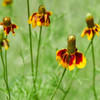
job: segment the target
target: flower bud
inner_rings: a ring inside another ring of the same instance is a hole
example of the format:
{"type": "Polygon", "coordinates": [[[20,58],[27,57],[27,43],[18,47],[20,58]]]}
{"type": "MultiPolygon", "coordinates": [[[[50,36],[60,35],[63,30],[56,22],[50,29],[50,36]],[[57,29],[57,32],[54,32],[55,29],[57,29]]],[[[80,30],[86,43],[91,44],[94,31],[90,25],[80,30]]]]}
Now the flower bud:
{"type": "Polygon", "coordinates": [[[88,28],[93,28],[94,26],[94,18],[93,17],[89,12],[86,17],[86,20],[88,28]]]}
{"type": "Polygon", "coordinates": [[[45,14],[46,9],[45,8],[42,4],[41,7],[40,5],[38,10],[39,14],[45,14]]]}
{"type": "Polygon", "coordinates": [[[5,26],[9,26],[11,23],[11,19],[8,17],[4,17],[3,19],[3,23],[5,26]]]}
{"type": "Polygon", "coordinates": [[[76,40],[75,36],[73,35],[71,35],[69,36],[67,42],[68,40],[68,44],[67,49],[69,54],[73,54],[75,52],[76,40]]]}

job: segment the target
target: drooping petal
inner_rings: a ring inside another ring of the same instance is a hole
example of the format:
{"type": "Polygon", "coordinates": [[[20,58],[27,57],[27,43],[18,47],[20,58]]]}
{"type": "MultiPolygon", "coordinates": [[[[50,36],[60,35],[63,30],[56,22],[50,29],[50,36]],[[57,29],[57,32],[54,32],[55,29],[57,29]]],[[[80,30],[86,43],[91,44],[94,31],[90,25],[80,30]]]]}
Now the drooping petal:
{"type": "Polygon", "coordinates": [[[18,29],[18,26],[14,24],[11,24],[11,27],[14,28],[18,29]]]}
{"type": "Polygon", "coordinates": [[[94,32],[98,35],[96,36],[99,36],[99,29],[97,28],[93,28],[94,32]]]}
{"type": "Polygon", "coordinates": [[[35,28],[37,24],[36,24],[35,20],[32,20],[32,27],[35,28]]]}
{"type": "Polygon", "coordinates": [[[49,17],[46,13],[44,17],[45,17],[44,27],[45,26],[49,26],[50,22],[50,21],[49,17]]]}
{"type": "Polygon", "coordinates": [[[45,22],[44,15],[40,14],[42,15],[38,17],[40,18],[37,19],[37,26],[41,27],[44,23],[45,22]]]}
{"type": "Polygon", "coordinates": [[[14,36],[15,36],[14,28],[18,29],[18,26],[14,24],[11,24],[11,30],[14,36]]]}
{"type": "Polygon", "coordinates": [[[77,52],[75,53],[76,59],[76,67],[80,68],[84,68],[86,64],[86,59],[82,53],[77,52]]]}
{"type": "Polygon", "coordinates": [[[63,53],[64,55],[67,51],[67,49],[61,49],[63,50],[58,50],[56,53],[56,60],[63,58],[63,53]]]}
{"type": "Polygon", "coordinates": [[[95,24],[95,25],[98,30],[99,32],[100,30],[100,26],[97,24],[95,24]]]}
{"type": "Polygon", "coordinates": [[[11,27],[4,27],[4,31],[7,36],[11,30],[11,27]]]}
{"type": "Polygon", "coordinates": [[[28,24],[31,24],[33,19],[33,17],[37,15],[36,11],[35,13],[31,14],[33,15],[29,17],[28,24]]]}
{"type": "Polygon", "coordinates": [[[81,36],[81,37],[85,37],[83,36],[87,35],[88,40],[91,40],[94,34],[92,31],[92,28],[85,28],[82,33],[81,36]]]}
{"type": "Polygon", "coordinates": [[[49,16],[53,15],[52,14],[52,12],[50,11],[46,11],[46,14],[49,16]]]}
{"type": "Polygon", "coordinates": [[[3,47],[7,50],[8,50],[9,46],[8,40],[7,39],[3,39],[2,44],[3,47]]]}
{"type": "Polygon", "coordinates": [[[74,55],[70,55],[69,64],[69,69],[70,71],[74,69],[75,67],[75,63],[76,59],[75,61],[75,55],[73,54],[74,55]]]}
{"type": "Polygon", "coordinates": [[[88,40],[91,40],[93,36],[94,32],[93,34],[92,29],[89,28],[86,32],[88,40]]]}
{"type": "Polygon", "coordinates": [[[64,68],[66,68],[64,67],[68,68],[68,58],[67,49],[61,49],[63,50],[58,50],[56,53],[56,59],[59,63],[59,65],[61,65],[61,63],[64,68]]]}
{"type": "Polygon", "coordinates": [[[86,34],[86,32],[88,28],[85,28],[82,33],[81,36],[82,37],[84,37],[86,34]]]}
{"type": "Polygon", "coordinates": [[[69,56],[66,52],[64,55],[63,53],[63,58],[61,59],[62,63],[62,66],[67,69],[68,67],[68,58],[69,56]]]}
{"type": "Polygon", "coordinates": [[[42,25],[42,18],[41,20],[42,16],[41,14],[36,14],[36,16],[34,16],[32,22],[32,26],[35,28],[37,26],[41,27],[42,25]]]}
{"type": "Polygon", "coordinates": [[[37,20],[37,26],[41,27],[42,25],[41,21],[39,20],[37,20]]]}

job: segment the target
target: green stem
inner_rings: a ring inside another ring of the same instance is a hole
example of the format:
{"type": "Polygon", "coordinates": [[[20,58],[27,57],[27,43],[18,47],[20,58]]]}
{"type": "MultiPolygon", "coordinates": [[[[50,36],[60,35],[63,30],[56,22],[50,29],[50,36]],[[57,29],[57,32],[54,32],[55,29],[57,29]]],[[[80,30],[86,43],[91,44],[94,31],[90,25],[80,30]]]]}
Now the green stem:
{"type": "MultiPolygon", "coordinates": [[[[7,84],[8,84],[8,69],[7,69],[7,50],[5,50],[5,77],[6,77],[7,84]]],[[[11,96],[9,89],[8,89],[8,94],[9,94],[9,100],[10,100],[11,96]]],[[[7,39],[7,36],[6,36],[6,39],[7,39]]],[[[8,85],[9,86],[9,85],[8,85]]],[[[9,88],[9,87],[8,88],[9,88]]]]}
{"type": "MultiPolygon", "coordinates": [[[[33,56],[32,43],[32,35],[31,28],[30,24],[28,24],[29,28],[29,32],[30,44],[30,52],[31,62],[31,66],[32,76],[33,82],[34,92],[36,93],[36,91],[35,81],[34,76],[35,78],[34,72],[33,60],[33,56]]],[[[29,4],[29,0],[27,0],[27,7],[28,19],[30,16],[30,11],[29,4]]],[[[37,97],[37,95],[35,93],[35,96],[36,100],[38,100],[37,97]]]]}
{"type": "MultiPolygon", "coordinates": [[[[39,53],[40,49],[41,39],[42,27],[41,25],[40,30],[38,43],[37,53],[36,64],[36,72],[35,76],[36,74],[34,84],[36,84],[37,79],[38,67],[39,56],[40,52],[39,53]]],[[[36,100],[38,100],[38,95],[36,93],[36,100]]],[[[38,90],[35,90],[35,94],[36,92],[38,90]]]]}
{"type": "MultiPolygon", "coordinates": [[[[6,74],[5,72],[7,81],[8,83],[8,76],[7,65],[7,50],[5,50],[5,70],[6,74]]],[[[7,40],[7,35],[6,38],[7,40]]]]}
{"type": "Polygon", "coordinates": [[[94,50],[93,43],[93,39],[92,41],[92,52],[93,64],[93,90],[95,98],[95,100],[97,100],[97,96],[95,86],[95,75],[96,77],[95,70],[95,59],[94,50]]]}
{"type": "Polygon", "coordinates": [[[7,80],[6,75],[6,70],[4,62],[2,52],[2,48],[1,50],[1,60],[3,65],[4,73],[4,79],[6,86],[8,92],[9,98],[7,96],[7,100],[10,100],[10,91],[7,80]]]}
{"type": "MultiPolygon", "coordinates": [[[[71,88],[73,82],[76,76],[79,71],[80,70],[77,70],[70,83],[69,86],[65,92],[64,96],[63,96],[62,100],[66,99],[65,98],[68,94],[71,88]]],[[[85,51],[84,55],[86,55],[88,50],[89,50],[90,46],[92,43],[93,37],[87,47],[86,51],[85,51]]]]}
{"type": "Polygon", "coordinates": [[[38,70],[38,66],[39,62],[38,64],[39,60],[39,56],[40,52],[39,53],[40,49],[41,37],[42,29],[42,25],[40,28],[39,38],[38,43],[37,55],[36,62],[36,72],[35,83],[37,80],[37,76],[38,70]]]}
{"type": "Polygon", "coordinates": [[[93,37],[90,42],[84,54],[85,55],[87,54],[88,48],[89,50],[91,43],[92,45],[92,41],[94,37],[93,37]]]}
{"type": "MultiPolygon", "coordinates": [[[[31,28],[30,24],[28,24],[29,28],[29,32],[30,44],[30,50],[31,62],[31,69],[32,73],[33,83],[34,85],[34,74],[33,61],[33,54],[32,50],[33,52],[32,47],[32,35],[31,28]]],[[[29,0],[27,0],[27,5],[28,15],[28,19],[30,15],[29,3],[29,0]]]]}
{"type": "Polygon", "coordinates": [[[65,68],[62,75],[58,84],[50,100],[54,100],[53,99],[61,83],[63,78],[66,71],[66,68],[65,68]]]}
{"type": "Polygon", "coordinates": [[[77,70],[71,81],[67,90],[66,92],[65,90],[65,94],[62,99],[63,100],[64,100],[67,95],[69,92],[71,88],[73,81],[75,78],[79,70],[78,68],[77,70]]]}
{"type": "Polygon", "coordinates": [[[12,4],[8,5],[9,7],[9,13],[10,17],[12,17],[13,9],[12,8],[12,4]]]}

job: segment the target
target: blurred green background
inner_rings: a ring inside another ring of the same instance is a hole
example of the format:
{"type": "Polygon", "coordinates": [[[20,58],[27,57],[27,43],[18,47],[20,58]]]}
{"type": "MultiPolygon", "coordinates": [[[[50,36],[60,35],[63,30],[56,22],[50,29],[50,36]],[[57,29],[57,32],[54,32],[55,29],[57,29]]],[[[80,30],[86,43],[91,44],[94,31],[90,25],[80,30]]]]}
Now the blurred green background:
{"type": "MultiPolygon", "coordinates": [[[[67,41],[68,35],[73,34],[76,36],[77,42],[77,48],[78,48],[80,52],[84,53],[89,43],[89,42],[86,37],[82,38],[80,37],[81,33],[86,26],[85,17],[87,13],[91,13],[94,17],[94,21],[99,24],[100,16],[100,0],[29,0],[30,2],[30,12],[31,14],[38,11],[38,9],[39,5],[43,4],[46,8],[47,11],[52,11],[52,16],[50,16],[51,22],[50,26],[48,27],[43,27],[42,33],[42,37],[40,53],[39,61],[37,85],[38,89],[38,93],[40,98],[40,100],[50,100],[51,96],[54,91],[57,84],[61,76],[64,69],[63,67],[59,66],[58,62],[56,60],[56,51],[59,49],[66,48],[67,46],[67,41]]],[[[16,24],[19,28],[20,29],[15,29],[15,38],[11,32],[8,37],[10,41],[10,47],[8,51],[8,67],[9,85],[11,93],[12,99],[13,100],[34,100],[33,98],[32,79],[31,74],[30,57],[29,40],[29,36],[27,10],[27,0],[13,0],[12,9],[8,6],[4,7],[2,5],[2,1],[4,0],[0,0],[0,22],[2,22],[3,17],[7,16],[11,17],[12,23],[16,24]]],[[[94,97],[92,89],[93,65],[92,63],[91,48],[90,48],[86,56],[87,60],[87,64],[85,68],[80,70],[74,80],[71,89],[65,99],[66,100],[95,100],[94,97]]],[[[98,97],[98,100],[100,100],[100,46],[100,37],[95,36],[94,43],[96,67],[96,89],[98,97]]],[[[62,90],[67,90],[67,89],[72,78],[75,72],[76,68],[72,71],[67,70],[60,86],[54,98],[54,100],[62,100],[63,94],[64,96],[64,91],[62,90]]],[[[35,29],[32,28],[33,53],[34,65],[34,67],[36,63],[37,45],[39,32],[40,28],[36,27],[35,29]]],[[[0,88],[1,88],[6,91],[5,85],[3,77],[3,69],[2,64],[0,59],[0,88]]],[[[0,100],[6,100],[6,95],[0,90],[0,100]]]]}

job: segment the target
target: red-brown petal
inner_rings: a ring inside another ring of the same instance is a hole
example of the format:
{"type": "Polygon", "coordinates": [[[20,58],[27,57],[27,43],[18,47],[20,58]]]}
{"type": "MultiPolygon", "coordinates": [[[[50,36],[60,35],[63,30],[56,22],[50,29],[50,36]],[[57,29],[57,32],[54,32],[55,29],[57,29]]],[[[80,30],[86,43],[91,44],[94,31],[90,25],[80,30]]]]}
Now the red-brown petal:
{"type": "Polygon", "coordinates": [[[75,53],[76,59],[76,64],[80,64],[80,61],[81,63],[83,59],[82,58],[82,53],[77,52],[75,53]]]}
{"type": "Polygon", "coordinates": [[[34,18],[37,14],[38,13],[33,13],[30,20],[31,21],[33,20],[33,16],[34,18]]]}
{"type": "Polygon", "coordinates": [[[67,54],[63,55],[65,54],[61,55],[63,56],[63,62],[68,63],[68,61],[69,55],[67,54]]]}
{"type": "Polygon", "coordinates": [[[92,30],[89,29],[85,31],[85,34],[89,34],[90,35],[92,30]]]}
{"type": "Polygon", "coordinates": [[[52,14],[52,12],[48,11],[46,11],[46,14],[49,16],[53,15],[52,14]]]}
{"type": "Polygon", "coordinates": [[[56,54],[56,55],[61,57],[62,59],[63,57],[63,53],[64,55],[67,51],[67,49],[61,49],[63,50],[58,50],[56,54]]]}
{"type": "Polygon", "coordinates": [[[70,55],[69,63],[69,67],[70,66],[76,62],[74,62],[75,60],[75,55],[73,54],[74,55],[70,55]]]}
{"type": "Polygon", "coordinates": [[[11,30],[11,27],[7,27],[3,29],[5,30],[3,31],[6,31],[7,36],[11,30]]]}
{"type": "Polygon", "coordinates": [[[18,28],[15,24],[11,24],[12,28],[18,28]]]}
{"type": "Polygon", "coordinates": [[[40,19],[40,22],[43,23],[45,22],[45,19],[43,15],[40,19]]]}

